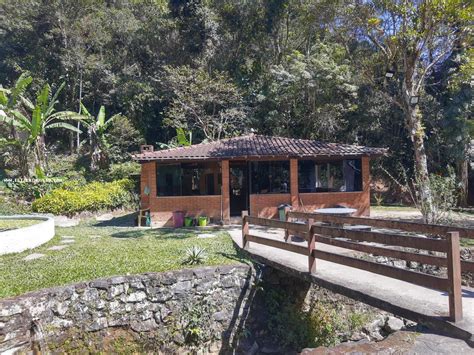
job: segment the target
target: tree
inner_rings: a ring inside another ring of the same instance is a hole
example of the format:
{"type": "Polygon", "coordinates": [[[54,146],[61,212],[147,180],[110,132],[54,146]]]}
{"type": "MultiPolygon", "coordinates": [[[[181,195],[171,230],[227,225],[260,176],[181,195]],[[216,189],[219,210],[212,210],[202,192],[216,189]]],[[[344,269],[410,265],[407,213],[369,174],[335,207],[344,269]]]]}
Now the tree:
{"type": "Polygon", "coordinates": [[[20,172],[22,176],[29,176],[28,157],[30,152],[33,151],[35,158],[35,170],[41,174],[46,170],[46,152],[45,135],[47,130],[57,128],[62,128],[74,131],[78,131],[75,127],[63,121],[71,119],[80,119],[76,113],[67,111],[55,112],[55,106],[58,102],[57,98],[64,86],[63,83],[52,96],[49,84],[45,84],[42,89],[38,92],[36,100],[34,104],[24,95],[25,90],[32,80],[27,74],[20,76],[12,89],[0,91],[0,104],[4,109],[4,114],[0,116],[0,120],[12,126],[15,144],[21,147],[20,172]],[[26,134],[26,138],[21,136],[26,134]]]}
{"type": "Polygon", "coordinates": [[[32,81],[32,77],[27,73],[22,73],[11,88],[7,89],[0,87],[0,122],[8,122],[10,127],[6,128],[10,130],[10,135],[0,139],[1,143],[4,148],[13,148],[18,157],[19,172],[21,176],[28,176],[28,152],[22,144],[14,123],[12,119],[13,111],[18,108],[22,101],[25,100],[24,95],[26,90],[32,81]]]}
{"type": "Polygon", "coordinates": [[[107,149],[108,143],[105,134],[107,130],[117,118],[122,116],[118,114],[114,115],[108,119],[106,119],[105,107],[101,105],[99,112],[95,118],[91,115],[85,106],[81,102],[81,108],[82,114],[86,117],[83,121],[83,123],[88,129],[90,149],[90,156],[91,160],[90,167],[91,171],[96,171],[100,168],[107,168],[109,164],[107,149]]]}
{"type": "Polygon", "coordinates": [[[248,108],[244,105],[242,94],[224,73],[216,72],[212,76],[202,69],[193,69],[187,65],[180,67],[166,67],[163,82],[163,88],[167,93],[170,103],[165,113],[165,124],[174,128],[182,128],[186,130],[195,132],[202,139],[206,139],[210,141],[218,140],[225,137],[234,135],[246,130],[248,108]]]}
{"type": "Polygon", "coordinates": [[[413,144],[416,180],[418,181],[420,199],[426,207],[424,215],[425,222],[431,222],[434,216],[432,194],[430,187],[428,164],[425,143],[425,126],[419,102],[420,98],[426,91],[427,78],[437,65],[449,55],[467,32],[467,25],[472,15],[467,1],[459,0],[427,0],[414,2],[406,0],[374,0],[365,2],[356,2],[354,10],[357,14],[357,28],[361,30],[363,36],[377,49],[384,60],[386,70],[394,71],[394,77],[399,84],[395,93],[392,97],[394,101],[403,111],[408,134],[413,144]]]}
{"type": "Polygon", "coordinates": [[[76,132],[80,130],[64,121],[74,119],[82,119],[82,116],[70,111],[60,111],[56,112],[55,106],[58,102],[58,97],[61,91],[64,87],[64,82],[53,95],[51,92],[51,87],[46,83],[38,93],[34,104],[26,98],[22,99],[23,106],[15,109],[11,111],[11,115],[8,119],[9,122],[23,132],[27,134],[25,141],[25,149],[29,150],[33,149],[35,160],[35,170],[42,173],[47,170],[46,147],[45,136],[47,130],[61,128],[76,132]]]}
{"type": "Polygon", "coordinates": [[[357,108],[357,85],[355,85],[353,71],[345,57],[344,49],[339,45],[333,44],[316,43],[306,55],[295,50],[284,58],[280,64],[272,66],[270,73],[255,98],[254,104],[263,130],[272,130],[268,133],[276,133],[281,135],[330,140],[335,140],[347,124],[346,119],[347,114],[357,108]]]}

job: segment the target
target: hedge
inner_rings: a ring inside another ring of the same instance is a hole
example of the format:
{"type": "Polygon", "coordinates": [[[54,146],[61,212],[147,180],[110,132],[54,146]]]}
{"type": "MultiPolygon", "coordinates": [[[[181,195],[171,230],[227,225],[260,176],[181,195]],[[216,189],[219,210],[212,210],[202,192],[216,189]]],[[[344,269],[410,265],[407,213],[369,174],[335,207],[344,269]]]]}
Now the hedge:
{"type": "Polygon", "coordinates": [[[134,184],[131,180],[126,179],[122,179],[111,182],[94,182],[83,185],[75,184],[66,184],[60,188],[54,189],[45,196],[34,201],[32,205],[33,211],[43,213],[51,213],[57,215],[72,215],[86,211],[92,212],[106,210],[111,210],[123,207],[131,206],[135,201],[135,196],[133,192],[134,184]]]}

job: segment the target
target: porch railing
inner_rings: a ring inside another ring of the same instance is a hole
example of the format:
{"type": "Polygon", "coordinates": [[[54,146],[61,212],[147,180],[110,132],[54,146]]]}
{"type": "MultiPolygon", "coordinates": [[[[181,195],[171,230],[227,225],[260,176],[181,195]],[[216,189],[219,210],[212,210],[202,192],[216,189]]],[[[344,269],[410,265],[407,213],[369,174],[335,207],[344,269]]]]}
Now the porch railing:
{"type": "Polygon", "coordinates": [[[460,261],[460,235],[464,238],[474,238],[474,230],[465,228],[454,227],[388,220],[354,217],[343,217],[293,211],[286,211],[287,221],[283,221],[249,216],[246,210],[242,212],[242,245],[244,249],[252,242],[304,255],[308,258],[308,270],[311,274],[317,271],[317,258],[343,265],[360,269],[425,287],[447,292],[449,296],[449,320],[456,322],[462,319],[461,271],[474,271],[474,262],[460,261]],[[315,243],[320,243],[352,250],[447,268],[447,277],[445,278],[382,264],[318,249],[315,243]],[[283,229],[286,236],[281,240],[267,238],[250,233],[250,224],[265,227],[283,229]],[[432,252],[445,253],[446,257],[415,252],[392,249],[382,245],[404,247],[432,252]],[[396,234],[392,229],[436,235],[441,237],[425,237],[396,234]],[[305,239],[308,245],[298,245],[287,241],[290,234],[295,234],[305,239]],[[388,229],[381,231],[375,231],[362,229],[344,228],[344,224],[359,225],[388,229]],[[304,219],[306,223],[288,221],[293,218],[304,219]],[[361,241],[373,243],[378,245],[360,244],[361,241]]]}

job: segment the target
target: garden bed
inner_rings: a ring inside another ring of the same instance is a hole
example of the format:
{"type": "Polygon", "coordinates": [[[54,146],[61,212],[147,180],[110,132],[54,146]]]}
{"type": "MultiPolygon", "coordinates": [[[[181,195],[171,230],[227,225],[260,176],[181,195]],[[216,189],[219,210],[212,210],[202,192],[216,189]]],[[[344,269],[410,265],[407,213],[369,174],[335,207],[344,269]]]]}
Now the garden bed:
{"type": "Polygon", "coordinates": [[[47,242],[55,236],[55,228],[54,221],[51,217],[35,216],[0,216],[0,254],[17,253],[22,252],[26,250],[35,248],[47,242]]]}
{"type": "Polygon", "coordinates": [[[35,220],[22,219],[18,218],[20,219],[0,219],[0,232],[21,228],[28,227],[36,224],[40,222],[41,221],[35,220]]]}

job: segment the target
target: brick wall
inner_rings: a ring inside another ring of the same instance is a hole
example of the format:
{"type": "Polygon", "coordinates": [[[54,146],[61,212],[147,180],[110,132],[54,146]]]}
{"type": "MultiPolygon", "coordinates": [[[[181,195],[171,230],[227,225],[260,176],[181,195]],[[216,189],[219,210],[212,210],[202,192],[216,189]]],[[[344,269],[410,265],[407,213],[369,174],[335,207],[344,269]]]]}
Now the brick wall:
{"type": "Polygon", "coordinates": [[[337,192],[335,193],[304,193],[299,195],[301,203],[298,209],[304,211],[311,212],[316,209],[323,208],[333,207],[337,205],[341,205],[347,207],[358,209],[356,215],[360,216],[361,215],[368,216],[370,212],[370,206],[368,196],[365,192],[337,192]]]}
{"type": "MultiPolygon", "coordinates": [[[[152,221],[155,226],[172,226],[172,212],[178,210],[186,211],[187,215],[197,216],[201,215],[210,217],[215,221],[220,221],[224,216],[224,222],[228,222],[230,214],[229,179],[229,162],[225,159],[222,163],[222,195],[204,196],[157,197],[156,184],[156,166],[155,162],[142,163],[141,186],[142,206],[150,207],[152,212],[152,221]],[[143,193],[145,186],[149,187],[151,192],[149,197],[143,193]]],[[[369,157],[362,157],[363,192],[311,193],[298,194],[298,167],[296,159],[290,159],[290,194],[268,194],[250,195],[250,215],[268,218],[278,218],[278,205],[285,203],[301,210],[309,211],[319,208],[330,207],[341,205],[358,209],[357,215],[370,215],[370,180],[369,157]]]]}
{"type": "Polygon", "coordinates": [[[221,221],[221,195],[214,195],[212,196],[171,196],[151,198],[151,209],[152,221],[154,226],[173,226],[172,211],[182,211],[186,212],[186,216],[208,216],[214,221],[221,221]]]}
{"type": "Polygon", "coordinates": [[[278,218],[278,205],[285,203],[286,204],[291,204],[291,194],[250,194],[250,215],[267,218],[278,218]]]}

